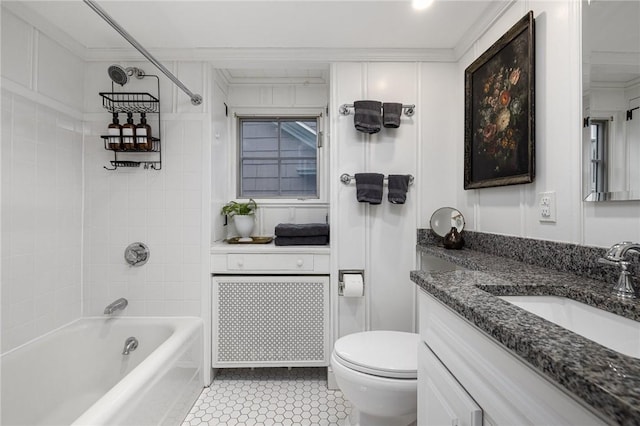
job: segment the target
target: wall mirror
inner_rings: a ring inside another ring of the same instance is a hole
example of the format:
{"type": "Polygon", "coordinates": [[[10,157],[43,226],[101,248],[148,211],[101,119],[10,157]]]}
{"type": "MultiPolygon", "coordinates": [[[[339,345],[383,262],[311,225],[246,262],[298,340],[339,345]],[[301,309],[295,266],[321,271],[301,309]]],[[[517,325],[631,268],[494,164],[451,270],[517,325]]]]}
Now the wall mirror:
{"type": "Polygon", "coordinates": [[[582,63],[583,85],[583,115],[584,119],[582,136],[583,184],[583,194],[586,201],[640,200],[640,24],[640,1],[591,0],[582,2],[582,63]]]}

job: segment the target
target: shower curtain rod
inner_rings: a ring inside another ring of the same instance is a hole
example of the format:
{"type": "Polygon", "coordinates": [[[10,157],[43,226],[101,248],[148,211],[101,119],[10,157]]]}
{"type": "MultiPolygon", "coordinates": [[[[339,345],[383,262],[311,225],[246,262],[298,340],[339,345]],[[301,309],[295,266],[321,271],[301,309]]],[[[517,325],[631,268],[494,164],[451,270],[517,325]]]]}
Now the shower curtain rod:
{"type": "Polygon", "coordinates": [[[163,65],[159,62],[125,30],[93,0],[82,0],[110,25],[135,48],[170,79],[191,98],[191,103],[194,105],[200,105],[202,102],[202,96],[193,93],[176,77],[163,65]]]}

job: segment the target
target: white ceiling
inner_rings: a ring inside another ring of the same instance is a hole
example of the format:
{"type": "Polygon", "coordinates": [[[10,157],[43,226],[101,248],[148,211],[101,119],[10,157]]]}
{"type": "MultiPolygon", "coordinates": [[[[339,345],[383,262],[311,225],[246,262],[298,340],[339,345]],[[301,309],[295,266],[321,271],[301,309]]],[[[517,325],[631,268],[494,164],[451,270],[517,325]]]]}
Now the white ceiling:
{"type": "MultiPolygon", "coordinates": [[[[472,43],[509,4],[509,0],[436,0],[430,8],[422,11],[414,11],[409,0],[205,0],[194,1],[173,0],[96,0],[105,11],[159,60],[197,60],[208,61],[221,70],[229,82],[298,81],[309,83],[326,83],[328,63],[334,61],[418,60],[455,61],[465,53],[472,43]]],[[[142,56],[81,0],[3,1],[2,4],[87,60],[139,60],[142,56]]],[[[640,1],[593,0],[584,6],[586,30],[585,46],[594,51],[639,56],[638,48],[627,47],[640,40],[640,1]],[[597,40],[606,40],[614,36],[620,41],[599,45],[597,40]]],[[[606,53],[602,67],[596,54],[592,55],[592,78],[627,80],[635,71],[624,60],[626,68],[616,71],[617,77],[604,76],[603,71],[610,71],[611,54],[606,53]]]]}
{"type": "MultiPolygon", "coordinates": [[[[345,1],[328,0],[248,1],[240,0],[176,1],[128,1],[98,0],[98,4],[143,45],[148,49],[167,48],[313,48],[318,49],[331,48],[452,49],[462,40],[468,30],[473,28],[496,1],[476,0],[437,0],[428,10],[414,11],[409,0],[345,1]]],[[[70,1],[44,1],[2,2],[7,4],[20,3],[29,10],[59,28],[88,49],[120,48],[129,46],[124,40],[86,5],[80,0],[70,1]]]]}
{"type": "MultiPolygon", "coordinates": [[[[405,60],[455,60],[464,53],[501,10],[509,4],[507,0],[436,0],[430,8],[420,11],[413,10],[410,0],[252,0],[202,0],[198,1],[162,0],[131,1],[97,0],[98,4],[122,27],[160,61],[177,60],[201,60],[210,62],[221,70],[229,83],[284,82],[325,83],[328,79],[328,63],[334,61],[405,60]]],[[[127,41],[81,0],[27,1],[1,1],[9,10],[36,26],[86,60],[137,60],[142,57],[127,41]]]]}

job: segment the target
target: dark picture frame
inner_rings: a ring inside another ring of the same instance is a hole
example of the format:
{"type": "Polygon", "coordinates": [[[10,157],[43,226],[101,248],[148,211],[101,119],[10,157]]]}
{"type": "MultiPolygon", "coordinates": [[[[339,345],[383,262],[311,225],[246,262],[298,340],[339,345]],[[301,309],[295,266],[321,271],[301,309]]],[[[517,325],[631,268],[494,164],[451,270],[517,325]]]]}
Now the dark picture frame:
{"type": "Polygon", "coordinates": [[[465,130],[464,153],[464,190],[470,189],[528,183],[533,182],[535,175],[535,35],[533,12],[531,10],[465,70],[465,130]]]}

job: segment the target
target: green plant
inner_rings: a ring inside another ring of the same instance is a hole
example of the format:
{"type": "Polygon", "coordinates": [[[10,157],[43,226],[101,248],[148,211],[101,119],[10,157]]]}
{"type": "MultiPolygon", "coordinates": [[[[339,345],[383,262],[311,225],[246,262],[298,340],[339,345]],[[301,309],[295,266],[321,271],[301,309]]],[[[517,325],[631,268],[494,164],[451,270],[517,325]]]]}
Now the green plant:
{"type": "Polygon", "coordinates": [[[224,205],[221,210],[221,215],[226,215],[231,217],[237,215],[249,215],[254,214],[257,209],[257,204],[252,198],[247,202],[241,202],[231,201],[224,205]]]}

